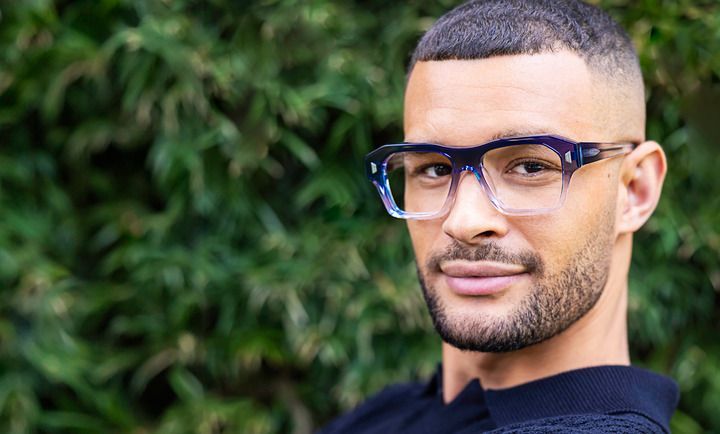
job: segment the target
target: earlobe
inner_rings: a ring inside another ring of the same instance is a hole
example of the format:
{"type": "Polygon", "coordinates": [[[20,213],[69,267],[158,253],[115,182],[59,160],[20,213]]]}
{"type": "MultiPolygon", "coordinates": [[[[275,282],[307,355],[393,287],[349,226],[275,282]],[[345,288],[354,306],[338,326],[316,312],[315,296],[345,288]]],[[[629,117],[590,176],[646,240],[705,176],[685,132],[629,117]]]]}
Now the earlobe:
{"type": "Polygon", "coordinates": [[[631,233],[637,231],[649,219],[656,207],[659,200],[667,168],[665,153],[657,142],[649,141],[641,144],[625,157],[621,168],[619,188],[619,203],[617,227],[619,233],[631,233]]]}

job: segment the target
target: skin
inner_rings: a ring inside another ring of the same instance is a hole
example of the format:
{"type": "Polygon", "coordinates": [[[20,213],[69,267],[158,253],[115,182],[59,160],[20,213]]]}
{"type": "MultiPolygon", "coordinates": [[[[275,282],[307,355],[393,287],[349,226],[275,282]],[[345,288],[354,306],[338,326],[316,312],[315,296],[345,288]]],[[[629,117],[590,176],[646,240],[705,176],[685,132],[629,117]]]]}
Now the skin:
{"type": "Polygon", "coordinates": [[[461,322],[467,318],[483,318],[489,321],[503,321],[532,289],[535,277],[531,274],[516,280],[497,294],[480,296],[459,295],[450,290],[441,272],[426,268],[429,258],[456,242],[470,248],[491,243],[508,252],[528,251],[540,256],[548,274],[560,273],[589,239],[603,237],[607,251],[599,255],[607,259],[607,274],[600,298],[587,313],[562,332],[547,340],[515,351],[500,353],[463,351],[443,342],[443,394],[446,402],[452,401],[472,379],[478,378],[485,389],[505,388],[573,369],[607,364],[626,365],[630,364],[626,322],[628,275],[633,235],[651,215],[658,201],[666,169],[665,155],[657,143],[644,140],[644,100],[641,80],[626,80],[620,85],[611,83],[601,74],[593,72],[579,56],[569,52],[560,51],[533,55],[502,56],[479,60],[454,60],[419,62],[414,66],[406,88],[404,119],[405,142],[437,143],[452,146],[472,146],[500,137],[545,133],[556,134],[578,141],[631,142],[642,143],[631,154],[585,166],[574,174],[563,207],[551,213],[531,216],[507,216],[495,209],[476,180],[466,172],[461,181],[454,206],[446,216],[431,220],[407,220],[408,227],[420,273],[434,289],[449,315],[461,322]]]}

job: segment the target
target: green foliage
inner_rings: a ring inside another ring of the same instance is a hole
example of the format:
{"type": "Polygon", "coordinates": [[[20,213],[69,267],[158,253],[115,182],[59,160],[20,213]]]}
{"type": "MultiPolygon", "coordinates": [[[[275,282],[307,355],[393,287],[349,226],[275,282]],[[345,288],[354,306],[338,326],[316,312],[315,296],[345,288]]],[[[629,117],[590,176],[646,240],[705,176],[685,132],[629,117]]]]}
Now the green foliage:
{"type": "MultiPolygon", "coordinates": [[[[10,433],[50,432],[215,433],[308,432],[388,383],[428,376],[439,360],[438,343],[417,287],[411,251],[403,224],[386,216],[362,172],[362,156],[377,144],[400,139],[404,66],[420,33],[457,1],[362,2],[318,0],[194,1],[117,0],[58,2],[35,0],[0,3],[0,407],[0,431],[10,433]]],[[[671,169],[659,211],[636,238],[631,299],[631,334],[636,362],[676,377],[682,388],[681,410],[672,423],[676,433],[720,432],[720,347],[715,338],[719,318],[715,292],[720,289],[720,186],[714,176],[720,138],[720,6],[715,2],[606,0],[601,2],[629,29],[640,50],[648,87],[649,135],[666,146],[671,169]]]]}

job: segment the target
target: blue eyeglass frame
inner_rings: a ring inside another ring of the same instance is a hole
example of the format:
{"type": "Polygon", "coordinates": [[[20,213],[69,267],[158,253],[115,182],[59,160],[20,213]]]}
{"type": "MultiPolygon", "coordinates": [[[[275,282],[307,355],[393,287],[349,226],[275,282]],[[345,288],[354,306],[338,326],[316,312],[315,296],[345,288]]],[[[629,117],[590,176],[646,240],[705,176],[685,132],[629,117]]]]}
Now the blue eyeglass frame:
{"type": "Polygon", "coordinates": [[[421,220],[437,218],[445,215],[453,205],[462,172],[467,170],[475,175],[494,207],[501,212],[508,215],[535,215],[554,211],[563,205],[572,174],[584,165],[629,153],[636,147],[638,143],[626,142],[578,142],[556,135],[534,135],[520,137],[502,138],[472,147],[453,147],[428,143],[401,143],[384,145],[367,154],[365,161],[366,172],[369,179],[376,187],[386,209],[391,216],[402,219],[414,219],[421,220]],[[482,174],[481,161],[486,152],[503,147],[529,144],[544,145],[557,153],[562,162],[562,189],[558,202],[554,207],[538,209],[513,209],[505,207],[495,196],[482,174]],[[439,211],[431,213],[408,213],[401,210],[393,200],[387,175],[387,163],[390,156],[396,152],[435,152],[443,154],[450,160],[452,167],[451,183],[447,199],[439,211]]]}

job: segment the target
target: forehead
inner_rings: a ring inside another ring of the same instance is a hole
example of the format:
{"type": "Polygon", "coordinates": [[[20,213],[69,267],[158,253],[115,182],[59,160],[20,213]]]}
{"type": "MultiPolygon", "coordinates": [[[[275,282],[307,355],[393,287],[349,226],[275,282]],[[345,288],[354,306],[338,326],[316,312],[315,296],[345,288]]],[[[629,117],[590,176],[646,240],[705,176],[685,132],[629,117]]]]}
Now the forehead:
{"type": "Polygon", "coordinates": [[[601,140],[598,123],[593,121],[597,116],[598,104],[593,96],[593,81],[584,60],[571,53],[559,52],[533,55],[502,56],[478,60],[453,60],[418,62],[411,73],[406,90],[404,116],[405,141],[433,142],[457,146],[469,146],[499,137],[540,133],[558,134],[577,140],[601,140]]]}

